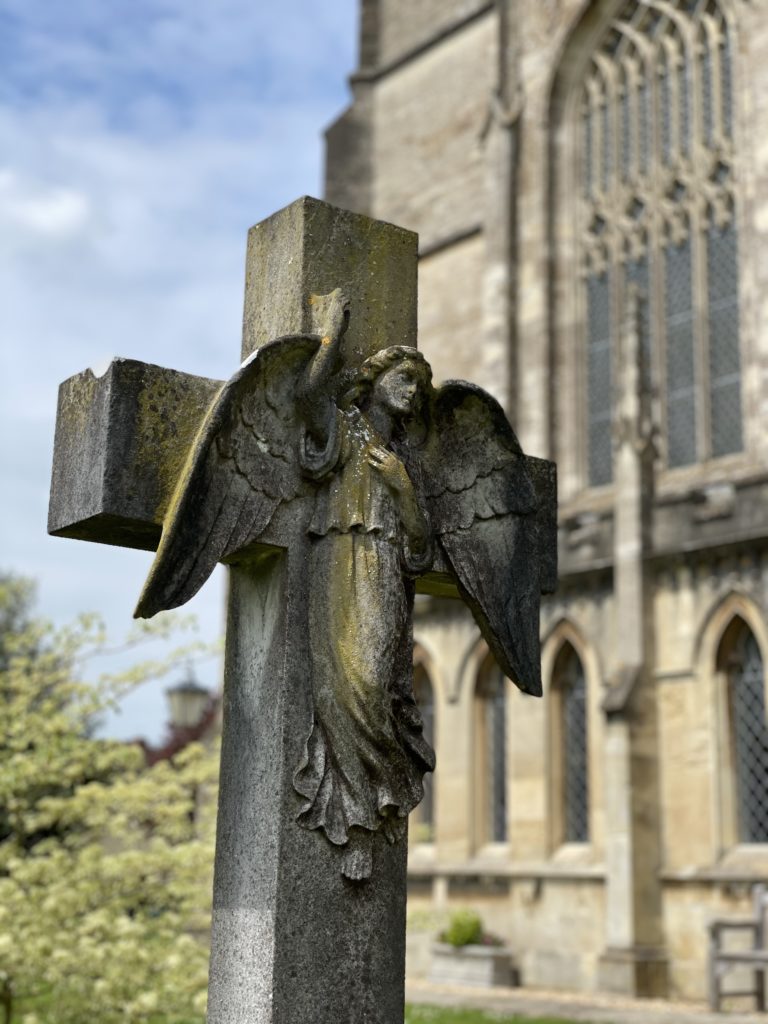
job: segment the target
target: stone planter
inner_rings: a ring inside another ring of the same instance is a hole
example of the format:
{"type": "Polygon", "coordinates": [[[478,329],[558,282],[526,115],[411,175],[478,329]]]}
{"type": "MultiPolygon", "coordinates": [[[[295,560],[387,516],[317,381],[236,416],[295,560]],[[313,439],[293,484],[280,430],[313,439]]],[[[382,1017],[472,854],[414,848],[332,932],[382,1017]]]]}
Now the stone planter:
{"type": "Polygon", "coordinates": [[[432,947],[432,956],[429,976],[429,980],[436,983],[484,987],[502,986],[513,987],[519,982],[511,951],[506,947],[475,945],[456,947],[443,943],[435,943],[432,947]]]}

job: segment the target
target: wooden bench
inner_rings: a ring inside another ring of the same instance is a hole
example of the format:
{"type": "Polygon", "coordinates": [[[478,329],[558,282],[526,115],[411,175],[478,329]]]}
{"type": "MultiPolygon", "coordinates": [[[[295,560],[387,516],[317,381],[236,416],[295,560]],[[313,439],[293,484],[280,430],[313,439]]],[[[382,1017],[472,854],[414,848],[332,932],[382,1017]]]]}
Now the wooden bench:
{"type": "Polygon", "coordinates": [[[716,919],[709,923],[709,1003],[712,1010],[720,1012],[723,997],[740,996],[755,996],[757,1011],[766,1010],[766,997],[765,974],[768,970],[768,956],[766,918],[768,911],[768,886],[760,884],[754,887],[752,895],[753,916],[743,918],[716,919]],[[754,969],[754,989],[734,991],[722,989],[722,979],[729,970],[746,967],[754,969]],[[722,937],[727,931],[745,931],[751,933],[751,946],[740,950],[727,950],[723,948],[722,937]]]}

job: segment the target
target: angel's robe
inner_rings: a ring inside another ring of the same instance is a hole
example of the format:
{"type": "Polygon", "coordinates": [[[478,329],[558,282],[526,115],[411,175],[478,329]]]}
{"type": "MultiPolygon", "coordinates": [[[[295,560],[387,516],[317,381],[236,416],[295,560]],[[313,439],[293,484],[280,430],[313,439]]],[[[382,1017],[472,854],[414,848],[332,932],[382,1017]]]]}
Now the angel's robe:
{"type": "Polygon", "coordinates": [[[431,563],[432,551],[413,552],[402,528],[394,496],[367,458],[370,446],[384,443],[364,414],[355,408],[347,412],[335,411],[325,448],[318,452],[308,434],[301,435],[300,458],[304,471],[319,483],[309,534],[311,539],[309,631],[312,656],[311,681],[314,715],[302,762],[295,773],[294,786],[305,801],[297,821],[306,828],[323,830],[331,843],[345,845],[352,826],[372,831],[382,828],[392,842],[402,836],[408,814],[423,798],[423,772],[434,770],[434,753],[423,735],[421,716],[414,700],[412,687],[411,622],[414,588],[411,576],[425,571],[431,563]]]}

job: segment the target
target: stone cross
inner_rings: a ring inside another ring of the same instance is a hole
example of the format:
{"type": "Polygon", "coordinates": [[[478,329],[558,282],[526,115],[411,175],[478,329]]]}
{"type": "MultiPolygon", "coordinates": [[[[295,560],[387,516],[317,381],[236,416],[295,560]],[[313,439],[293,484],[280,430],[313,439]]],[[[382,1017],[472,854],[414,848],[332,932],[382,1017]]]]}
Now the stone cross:
{"type": "MultiPolygon", "coordinates": [[[[306,764],[313,695],[307,681],[319,656],[310,642],[313,591],[326,577],[311,579],[310,521],[315,505],[311,490],[299,490],[278,507],[256,540],[226,559],[230,564],[222,749],[214,890],[208,1021],[213,1024],[403,1024],[407,842],[401,829],[366,832],[367,858],[349,868],[336,847],[312,827],[298,827],[297,765],[306,764]]],[[[163,524],[179,519],[189,495],[174,493],[178,481],[205,470],[205,453],[235,445],[235,427],[224,425],[205,449],[206,426],[253,360],[222,390],[222,383],[119,358],[100,379],[87,371],[67,380],[60,388],[49,522],[51,534],[145,549],[156,548],[163,524]]],[[[474,463],[475,496],[484,509],[469,552],[460,546],[471,532],[460,486],[440,482],[444,461],[436,450],[425,472],[444,521],[456,520],[454,548],[445,534],[441,549],[417,584],[425,593],[456,594],[456,573],[463,564],[488,566],[481,579],[460,571],[459,587],[505,667],[505,630],[520,631],[521,660],[506,670],[529,678],[527,689],[538,690],[538,594],[553,587],[556,572],[554,466],[523,455],[498,406],[478,389],[452,387],[434,404],[444,429],[432,431],[437,445],[465,436],[452,471],[463,478],[474,463]],[[506,615],[515,586],[523,596],[521,618],[499,622],[487,592],[502,588],[506,615]],[[523,522],[499,539],[498,522],[523,522]],[[498,432],[501,440],[495,449],[482,430],[498,432]],[[500,550],[499,567],[488,562],[500,550]]],[[[305,197],[251,229],[248,242],[242,356],[245,360],[275,338],[318,333],[317,297],[345,292],[348,318],[346,333],[337,332],[343,364],[352,370],[394,344],[415,352],[417,237],[412,233],[305,197]]],[[[276,415],[285,414],[284,395],[265,396],[276,415]]],[[[345,595],[334,590],[325,602],[343,602],[345,595]]],[[[398,657],[410,657],[410,633],[398,657]]],[[[388,461],[386,450],[369,459],[388,461]]]]}

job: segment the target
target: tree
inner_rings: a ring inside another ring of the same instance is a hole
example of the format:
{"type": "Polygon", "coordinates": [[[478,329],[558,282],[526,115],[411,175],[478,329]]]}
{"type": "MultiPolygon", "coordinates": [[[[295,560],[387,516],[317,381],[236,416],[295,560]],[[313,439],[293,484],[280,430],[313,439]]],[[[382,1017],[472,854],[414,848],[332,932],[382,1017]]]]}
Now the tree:
{"type": "MultiPolygon", "coordinates": [[[[107,649],[103,626],[95,617],[83,617],[68,629],[57,630],[31,617],[29,585],[6,577],[0,579],[0,1007],[1,1024],[67,1024],[157,1021],[172,1024],[199,1019],[204,1009],[208,926],[217,753],[198,744],[185,748],[176,758],[147,768],[140,747],[93,737],[93,723],[127,688],[178,663],[179,651],[160,662],[146,662],[118,676],[102,676],[95,685],[84,681],[85,666],[107,649]]],[[[128,641],[132,645],[158,632],[143,624],[128,641]]],[[[167,636],[173,623],[167,618],[158,629],[167,636]]]]}

